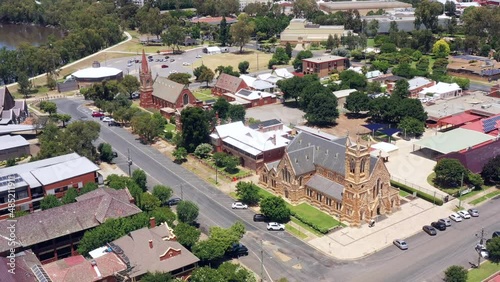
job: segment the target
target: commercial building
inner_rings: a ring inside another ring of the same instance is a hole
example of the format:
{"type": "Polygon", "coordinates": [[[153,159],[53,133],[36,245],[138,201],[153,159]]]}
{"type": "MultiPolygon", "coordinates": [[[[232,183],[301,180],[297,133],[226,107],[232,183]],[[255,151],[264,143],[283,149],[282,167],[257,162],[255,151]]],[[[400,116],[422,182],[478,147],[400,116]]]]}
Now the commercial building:
{"type": "Polygon", "coordinates": [[[459,85],[455,83],[451,83],[439,82],[438,83],[434,85],[427,88],[425,88],[421,91],[419,93],[419,98],[423,98],[427,96],[431,96],[435,99],[446,99],[456,97],[458,97],[462,95],[462,90],[459,85]]]}
{"type": "MultiPolygon", "coordinates": [[[[388,33],[392,22],[395,22],[397,26],[399,31],[411,32],[415,30],[415,26],[414,21],[415,21],[415,17],[413,13],[413,8],[409,9],[396,9],[395,13],[380,15],[366,16],[362,16],[360,20],[366,20],[367,24],[374,20],[378,22],[378,28],[377,33],[388,33]]],[[[442,26],[446,28],[451,17],[444,15],[438,15],[438,25],[442,26]]],[[[418,28],[423,30],[427,28],[423,24],[418,28]]]]}
{"type": "Polygon", "coordinates": [[[336,71],[340,72],[349,67],[349,59],[344,57],[330,55],[328,56],[323,56],[310,58],[302,60],[303,68],[303,74],[317,74],[320,78],[328,76],[336,71]]]}
{"type": "Polygon", "coordinates": [[[281,159],[274,162],[268,162],[260,171],[259,182],[272,192],[295,204],[306,202],[352,226],[358,226],[375,218],[379,215],[391,214],[394,210],[398,210],[400,205],[399,192],[390,186],[390,175],[382,159],[370,155],[370,146],[360,145],[359,140],[356,145],[347,138],[326,138],[318,134],[312,134],[302,131],[294,138],[286,148],[285,153],[281,159]]]}
{"type": "Polygon", "coordinates": [[[419,97],[419,93],[425,89],[431,87],[435,85],[435,81],[422,77],[416,77],[409,80],[408,81],[409,87],[408,89],[410,93],[410,98],[417,98],[419,97]]]}
{"type": "Polygon", "coordinates": [[[83,87],[91,85],[94,83],[98,83],[102,82],[106,80],[121,80],[123,77],[123,71],[119,69],[110,67],[101,67],[99,62],[95,61],[92,65],[92,67],[79,70],[71,74],[71,77],[77,81],[79,87],[83,87]]]}
{"type": "Polygon", "coordinates": [[[336,2],[323,2],[319,3],[319,8],[323,11],[330,13],[335,13],[341,11],[357,10],[361,16],[365,15],[371,11],[375,12],[381,9],[387,12],[391,12],[397,9],[405,9],[412,8],[412,5],[407,3],[396,1],[338,1],[336,2]]]}
{"type": "Polygon", "coordinates": [[[314,42],[318,43],[320,42],[327,41],[329,35],[341,37],[347,34],[352,31],[344,29],[344,26],[322,26],[308,22],[304,19],[292,19],[288,27],[281,33],[280,38],[280,42],[283,44],[289,43],[294,44],[310,43],[314,42]]]}
{"type": "Polygon", "coordinates": [[[12,136],[8,135],[0,136],[0,161],[8,160],[30,155],[29,143],[26,139],[19,135],[12,136]]]}
{"type": "Polygon", "coordinates": [[[0,169],[0,220],[8,217],[10,213],[8,209],[8,203],[11,195],[15,195],[16,205],[16,210],[23,210],[32,212],[40,209],[40,201],[47,195],[54,195],[59,198],[64,196],[65,192],[70,188],[74,188],[78,189],[90,182],[94,183],[98,182],[102,182],[98,173],[99,167],[85,157],[82,157],[75,153],[69,154],[47,159],[17,165],[0,169]]]}
{"type": "Polygon", "coordinates": [[[457,56],[449,56],[449,64],[447,65],[447,69],[448,73],[454,76],[458,76],[476,80],[489,81],[496,80],[500,78],[500,63],[495,60],[486,57],[467,55],[461,55],[457,56]]]}
{"type": "Polygon", "coordinates": [[[23,122],[28,116],[28,108],[25,100],[14,100],[14,98],[11,94],[6,85],[0,88],[0,126],[3,126],[11,124],[19,124],[23,122]]]}

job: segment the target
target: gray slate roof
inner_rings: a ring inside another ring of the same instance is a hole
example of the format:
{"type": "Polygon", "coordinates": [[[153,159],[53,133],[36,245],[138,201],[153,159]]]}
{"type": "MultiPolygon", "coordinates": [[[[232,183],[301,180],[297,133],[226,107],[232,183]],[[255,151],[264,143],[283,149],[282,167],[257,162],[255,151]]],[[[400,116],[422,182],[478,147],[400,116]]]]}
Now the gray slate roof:
{"type": "MultiPolygon", "coordinates": [[[[315,171],[315,166],[321,166],[329,169],[342,175],[345,175],[345,163],[346,143],[347,137],[333,140],[328,140],[312,134],[302,131],[291,141],[286,150],[290,160],[290,162],[297,176],[307,173],[315,171]]],[[[373,171],[377,158],[372,156],[370,158],[370,173],[373,171]]]]}
{"type": "Polygon", "coordinates": [[[306,186],[308,186],[328,196],[338,200],[342,202],[342,191],[343,193],[344,186],[340,184],[330,180],[324,177],[317,174],[315,174],[306,184],[306,186]]]}
{"type": "Polygon", "coordinates": [[[178,83],[163,77],[157,77],[153,85],[153,96],[160,98],[171,103],[175,103],[182,91],[185,87],[185,85],[178,83]]]}

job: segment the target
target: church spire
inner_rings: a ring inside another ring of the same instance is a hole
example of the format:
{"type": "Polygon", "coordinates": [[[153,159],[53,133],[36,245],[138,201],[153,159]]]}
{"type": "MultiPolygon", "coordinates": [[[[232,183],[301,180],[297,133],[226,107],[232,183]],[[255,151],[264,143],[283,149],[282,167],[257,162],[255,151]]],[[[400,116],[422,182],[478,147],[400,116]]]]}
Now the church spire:
{"type": "Polygon", "coordinates": [[[145,52],[143,48],[142,54],[141,69],[143,74],[145,74],[149,73],[149,68],[146,55],[145,56],[145,52]]]}

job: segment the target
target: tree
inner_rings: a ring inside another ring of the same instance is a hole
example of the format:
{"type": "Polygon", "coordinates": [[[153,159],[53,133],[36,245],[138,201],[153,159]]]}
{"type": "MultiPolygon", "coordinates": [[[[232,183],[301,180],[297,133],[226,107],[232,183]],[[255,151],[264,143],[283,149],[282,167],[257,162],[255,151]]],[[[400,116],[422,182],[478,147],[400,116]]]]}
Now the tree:
{"type": "Polygon", "coordinates": [[[412,68],[410,63],[406,62],[400,62],[397,66],[392,69],[392,73],[396,75],[404,77],[408,79],[410,79],[414,77],[414,73],[413,68],[412,68]]]}
{"type": "Polygon", "coordinates": [[[233,41],[236,45],[240,47],[240,53],[244,52],[243,51],[243,47],[250,41],[250,35],[254,32],[255,28],[255,22],[251,21],[248,15],[243,13],[238,16],[238,22],[231,25],[230,31],[233,41]]]}
{"type": "Polygon", "coordinates": [[[497,265],[500,261],[500,237],[495,237],[486,243],[486,248],[489,254],[489,259],[493,262],[497,263],[497,265]]]}
{"type": "Polygon", "coordinates": [[[297,72],[302,72],[302,67],[303,65],[302,60],[308,58],[312,58],[313,56],[312,52],[309,50],[301,50],[303,51],[299,51],[299,52],[293,61],[292,64],[294,68],[297,72]]]}
{"type": "Polygon", "coordinates": [[[157,112],[152,115],[148,113],[142,112],[144,113],[137,114],[132,118],[131,122],[133,133],[138,134],[141,138],[143,142],[153,142],[154,139],[162,134],[165,127],[167,121],[161,114],[157,112]]]}
{"type": "Polygon", "coordinates": [[[443,39],[441,39],[435,42],[433,46],[432,51],[437,58],[447,58],[450,53],[450,47],[448,43],[443,39]]]}
{"type": "Polygon", "coordinates": [[[306,113],[304,116],[310,124],[325,125],[335,123],[335,120],[339,117],[339,113],[337,108],[338,104],[336,97],[330,93],[319,93],[312,97],[306,109],[306,113]]]}
{"type": "Polygon", "coordinates": [[[195,80],[198,82],[200,82],[200,80],[199,80],[201,75],[205,69],[208,69],[208,67],[206,67],[206,66],[202,64],[202,65],[198,67],[193,70],[193,75],[195,76],[195,80]]]}
{"type": "Polygon", "coordinates": [[[135,169],[132,173],[132,180],[144,191],[148,190],[147,189],[147,178],[146,174],[143,170],[139,169],[135,169]]]}
{"type": "Polygon", "coordinates": [[[467,281],[468,273],[467,269],[461,266],[453,265],[446,269],[444,281],[447,282],[465,282],[467,281]]]}
{"type": "Polygon", "coordinates": [[[441,77],[445,75],[447,71],[448,59],[446,58],[438,58],[440,59],[436,59],[432,67],[432,72],[433,78],[438,80],[441,77]]]}
{"type": "Polygon", "coordinates": [[[184,85],[190,84],[190,81],[191,75],[187,73],[173,73],[168,76],[168,79],[184,85]]]}
{"type": "MultiPolygon", "coordinates": [[[[316,1],[312,0],[297,0],[293,2],[293,14],[298,18],[307,18],[319,9],[317,4],[316,1]]],[[[346,29],[348,29],[347,26],[346,29]]]]}
{"type": "Polygon", "coordinates": [[[178,147],[173,151],[173,155],[177,163],[181,163],[183,161],[187,158],[188,153],[186,149],[182,147],[178,147]]]}
{"type": "Polygon", "coordinates": [[[120,89],[125,93],[129,95],[129,98],[132,98],[132,94],[138,90],[140,85],[139,81],[136,76],[130,75],[125,75],[121,81],[120,82],[120,89]]]}
{"type": "Polygon", "coordinates": [[[142,211],[150,212],[161,206],[161,201],[155,196],[148,192],[143,192],[139,205],[142,211]]]}
{"type": "Polygon", "coordinates": [[[240,159],[238,157],[230,155],[226,155],[225,159],[224,160],[225,169],[224,170],[229,173],[235,173],[238,171],[237,167],[240,163],[240,159]]]}
{"type": "Polygon", "coordinates": [[[170,282],[175,281],[175,280],[171,274],[166,272],[153,272],[155,273],[148,272],[148,273],[141,277],[141,282],[170,282]]]}
{"type": "Polygon", "coordinates": [[[289,59],[292,58],[292,47],[290,43],[288,41],[285,46],[285,52],[289,59]]]}
{"type": "MultiPolygon", "coordinates": [[[[422,56],[417,62],[415,66],[416,70],[416,74],[420,76],[424,76],[428,75],[430,62],[429,58],[425,56],[426,57],[422,56]]],[[[418,52],[420,51],[415,51],[418,52]]]]}
{"type": "Polygon", "coordinates": [[[11,167],[16,165],[16,159],[14,158],[10,158],[12,159],[8,159],[6,162],[5,166],[7,167],[11,167]]]}
{"type": "Polygon", "coordinates": [[[406,138],[407,135],[412,136],[417,136],[423,134],[425,130],[425,126],[424,122],[420,121],[419,120],[412,117],[403,117],[398,125],[398,128],[402,130],[406,138]]]}
{"type": "Polygon", "coordinates": [[[459,161],[455,159],[450,159],[444,158],[439,160],[434,168],[434,171],[436,175],[435,180],[437,184],[443,185],[447,187],[455,187],[460,185],[461,181],[467,174],[467,169],[463,167],[463,166],[459,161]]]}
{"type": "Polygon", "coordinates": [[[249,62],[247,61],[243,61],[238,64],[239,73],[240,72],[242,74],[246,74],[248,70],[249,66],[249,62]]]}
{"type": "Polygon", "coordinates": [[[290,58],[287,54],[286,50],[284,48],[278,47],[273,55],[272,59],[274,59],[276,63],[276,64],[281,65],[288,64],[290,58]]]}
{"type": "Polygon", "coordinates": [[[177,241],[178,242],[185,247],[189,249],[191,249],[198,241],[201,234],[200,230],[186,223],[180,222],[174,229],[174,234],[176,235],[177,241]]]}
{"type": "Polygon", "coordinates": [[[40,202],[40,206],[42,210],[45,210],[56,207],[61,206],[61,202],[59,201],[55,195],[46,195],[40,202]]]}
{"type": "Polygon", "coordinates": [[[378,70],[384,73],[386,73],[390,66],[390,63],[384,60],[374,60],[376,61],[372,61],[371,63],[374,69],[378,70]]]}
{"type": "Polygon", "coordinates": [[[250,271],[238,264],[236,264],[228,261],[223,263],[218,267],[218,271],[224,278],[227,281],[256,282],[254,275],[250,271]]]}
{"type": "Polygon", "coordinates": [[[76,197],[78,196],[78,192],[75,188],[71,188],[67,190],[65,194],[61,200],[62,204],[67,204],[71,203],[76,202],[76,197]]]}
{"type": "Polygon", "coordinates": [[[199,158],[202,159],[204,159],[208,157],[209,155],[213,150],[213,148],[211,144],[206,143],[202,143],[197,146],[194,152],[194,155],[199,158]]]}
{"type": "Polygon", "coordinates": [[[228,117],[227,116],[230,106],[229,102],[225,99],[221,97],[217,99],[217,101],[213,104],[212,108],[216,113],[220,119],[224,120],[228,117]]]}
{"type": "Polygon", "coordinates": [[[390,96],[394,98],[404,99],[409,97],[410,93],[409,88],[409,84],[407,80],[405,79],[401,79],[396,82],[392,95],[390,96]]]}
{"type": "Polygon", "coordinates": [[[250,182],[245,182],[241,181],[237,183],[236,188],[236,194],[240,200],[249,205],[257,205],[260,199],[259,192],[259,188],[254,184],[250,182]]]}
{"type": "Polygon", "coordinates": [[[25,100],[26,99],[31,91],[33,86],[32,82],[29,78],[27,74],[25,72],[21,72],[18,74],[18,78],[19,92],[24,95],[25,100]]]}
{"type": "Polygon", "coordinates": [[[500,181],[500,156],[496,156],[488,160],[488,162],[484,165],[482,169],[481,176],[484,178],[485,182],[491,184],[500,181]]]}
{"type": "Polygon", "coordinates": [[[213,71],[210,69],[207,68],[203,70],[199,77],[198,82],[205,82],[207,83],[206,87],[207,85],[207,88],[209,83],[213,81],[215,75],[213,71]]]}
{"type": "Polygon", "coordinates": [[[365,76],[365,75],[356,72],[352,70],[346,70],[342,72],[341,72],[339,76],[340,80],[342,81],[341,86],[347,88],[342,88],[345,89],[355,89],[359,90],[365,88],[367,84],[367,80],[365,76]]]}
{"type": "Polygon", "coordinates": [[[346,101],[344,107],[348,110],[356,114],[357,114],[362,111],[366,111],[369,110],[369,105],[370,101],[369,97],[365,94],[361,92],[357,91],[356,91],[352,93],[351,93],[347,96],[346,101]]]}
{"type": "Polygon", "coordinates": [[[180,145],[178,146],[184,147],[189,152],[193,152],[199,144],[207,143],[209,139],[209,121],[206,112],[200,108],[194,107],[184,109],[181,113],[181,117],[182,129],[180,145]]]}
{"type": "Polygon", "coordinates": [[[333,36],[330,33],[329,35],[326,42],[326,50],[332,50],[334,48],[334,44],[335,44],[333,36]]]}
{"type": "Polygon", "coordinates": [[[282,222],[287,222],[290,218],[290,211],[285,202],[281,197],[275,196],[265,197],[265,198],[261,200],[260,205],[260,209],[262,213],[273,221],[282,222]]]}
{"type": "Polygon", "coordinates": [[[106,162],[111,163],[114,157],[113,155],[113,151],[111,145],[108,143],[100,143],[98,147],[99,156],[100,160],[106,162]]]}
{"type": "Polygon", "coordinates": [[[208,240],[200,241],[196,243],[192,250],[195,255],[203,261],[208,261],[222,258],[226,252],[233,244],[238,243],[243,236],[245,232],[245,226],[241,222],[237,222],[227,229],[216,226],[211,227],[209,232],[209,236],[208,240]]]}
{"type": "Polygon", "coordinates": [[[229,32],[229,28],[230,28],[227,23],[227,21],[225,17],[223,17],[220,24],[219,31],[219,41],[221,44],[221,46],[226,46],[226,45],[229,40],[229,36],[230,36],[229,32]]]}
{"type": "Polygon", "coordinates": [[[428,0],[423,0],[416,6],[415,13],[415,22],[414,20],[415,29],[419,29],[422,24],[429,30],[435,33],[438,28],[438,16],[443,14],[444,9],[444,5],[439,2],[432,2],[428,0]]]}
{"type": "MultiPolygon", "coordinates": [[[[190,277],[190,281],[193,282],[205,282],[218,281],[223,282],[221,281],[226,281],[220,272],[216,269],[206,266],[202,267],[200,267],[194,270],[191,275],[190,277]]],[[[206,241],[201,241],[204,242],[208,242],[206,241]]]]}
{"type": "Polygon", "coordinates": [[[63,127],[66,127],[66,124],[71,120],[72,116],[68,114],[56,114],[55,116],[57,119],[58,120],[62,122],[63,123],[63,127]]]}
{"type": "Polygon", "coordinates": [[[181,50],[179,45],[183,44],[184,41],[186,36],[186,32],[184,28],[180,26],[176,25],[173,25],[168,28],[167,32],[163,33],[162,36],[162,41],[167,45],[171,45],[177,48],[177,50],[181,50]]]}
{"type": "Polygon", "coordinates": [[[159,199],[162,205],[167,203],[171,196],[172,196],[173,192],[171,188],[167,186],[161,185],[156,185],[153,187],[152,194],[159,199]]]}
{"type": "Polygon", "coordinates": [[[39,105],[40,109],[45,112],[50,114],[51,115],[57,112],[57,105],[53,102],[45,101],[41,101],[39,105]]]}
{"type": "Polygon", "coordinates": [[[229,119],[230,118],[232,122],[240,121],[244,122],[245,120],[246,110],[244,106],[242,105],[230,105],[227,115],[229,119]]]}
{"type": "Polygon", "coordinates": [[[483,184],[484,186],[484,181],[481,176],[480,174],[476,174],[469,171],[468,175],[467,176],[467,182],[471,185],[476,189],[482,189],[483,184]]]}
{"type": "Polygon", "coordinates": [[[177,213],[179,221],[185,223],[190,224],[196,221],[197,218],[199,213],[199,209],[197,205],[194,203],[190,201],[182,201],[178,204],[177,209],[177,213]]]}
{"type": "Polygon", "coordinates": [[[84,184],[82,188],[80,190],[79,195],[82,195],[97,189],[98,187],[98,185],[94,182],[89,182],[85,184],[84,184]]]}
{"type": "Polygon", "coordinates": [[[376,36],[378,32],[379,28],[379,21],[374,19],[369,22],[366,28],[367,35],[371,37],[376,36]]]}

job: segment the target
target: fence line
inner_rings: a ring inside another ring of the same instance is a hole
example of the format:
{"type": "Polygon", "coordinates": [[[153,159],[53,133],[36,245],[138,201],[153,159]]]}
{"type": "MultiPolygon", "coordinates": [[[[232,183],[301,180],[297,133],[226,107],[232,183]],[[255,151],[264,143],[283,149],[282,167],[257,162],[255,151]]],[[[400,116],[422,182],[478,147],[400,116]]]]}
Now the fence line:
{"type": "Polygon", "coordinates": [[[407,181],[406,179],[402,179],[394,176],[391,176],[391,180],[393,180],[400,183],[427,194],[433,196],[437,198],[441,198],[444,202],[445,197],[448,197],[448,199],[453,199],[453,197],[442,191],[440,191],[441,193],[437,191],[428,189],[407,181]]]}

